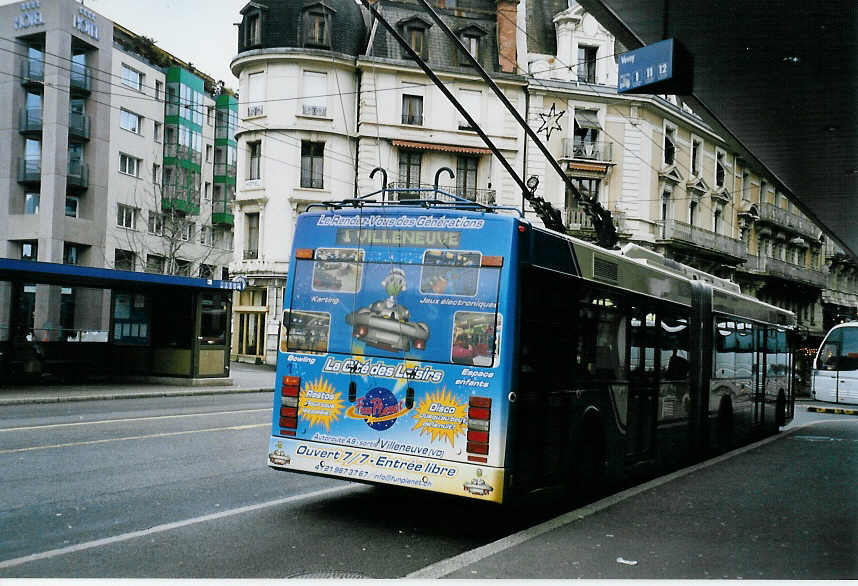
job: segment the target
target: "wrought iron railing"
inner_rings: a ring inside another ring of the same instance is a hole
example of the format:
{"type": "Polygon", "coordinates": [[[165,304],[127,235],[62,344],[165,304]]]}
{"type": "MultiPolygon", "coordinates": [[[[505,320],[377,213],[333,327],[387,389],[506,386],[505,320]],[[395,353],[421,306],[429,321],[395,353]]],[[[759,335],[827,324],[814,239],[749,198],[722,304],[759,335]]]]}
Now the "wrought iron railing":
{"type": "Polygon", "coordinates": [[[422,114],[412,114],[402,113],[401,124],[414,125],[423,126],[423,118],[422,114]]]}
{"type": "Polygon", "coordinates": [[[676,220],[664,220],[661,227],[661,239],[666,240],[672,240],[711,250],[720,253],[724,253],[736,258],[748,258],[746,242],[676,220]]]}
{"type": "MultiPolygon", "coordinates": [[[[572,231],[579,230],[594,231],[591,216],[585,211],[583,207],[575,205],[566,208],[565,216],[567,229],[572,231]]],[[[625,222],[626,216],[625,212],[614,210],[610,210],[613,223],[617,231],[622,231],[625,222]]]]}
{"type": "Polygon", "coordinates": [[[563,138],[563,158],[568,159],[576,159],[606,161],[612,161],[612,142],[608,141],[584,141],[577,139],[563,138]]]}
{"type": "Polygon", "coordinates": [[[264,115],[264,108],[262,104],[254,104],[247,107],[247,117],[251,117],[260,116],[264,115]]]}
{"type": "Polygon", "coordinates": [[[305,115],[322,117],[326,116],[327,112],[326,106],[319,106],[308,104],[302,104],[302,113],[305,115]]]}
{"type": "MultiPolygon", "coordinates": [[[[388,184],[388,189],[399,190],[389,194],[390,199],[401,201],[412,199],[436,199],[436,194],[432,191],[435,185],[427,184],[419,184],[403,182],[392,182],[388,184]]],[[[496,190],[454,186],[438,186],[439,190],[482,204],[491,205],[496,204],[496,190]]],[[[454,199],[442,194],[437,194],[437,199],[444,201],[454,201],[454,199]]]]}

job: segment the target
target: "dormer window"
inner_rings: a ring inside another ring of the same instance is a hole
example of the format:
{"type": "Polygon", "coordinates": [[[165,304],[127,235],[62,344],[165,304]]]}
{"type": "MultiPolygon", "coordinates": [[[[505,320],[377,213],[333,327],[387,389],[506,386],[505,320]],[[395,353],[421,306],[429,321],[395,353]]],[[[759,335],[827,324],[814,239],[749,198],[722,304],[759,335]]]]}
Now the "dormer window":
{"type": "MultiPolygon", "coordinates": [[[[465,47],[467,51],[475,60],[480,61],[481,52],[482,39],[486,36],[486,31],[476,26],[472,25],[464,28],[457,31],[460,40],[465,47]]],[[[460,62],[463,66],[472,64],[467,55],[460,54],[460,62]]]]}
{"type": "Polygon", "coordinates": [[[306,7],[303,12],[303,45],[307,47],[331,48],[331,15],[336,12],[324,3],[320,2],[306,7]]]}
{"type": "Polygon", "coordinates": [[[262,36],[263,12],[267,10],[267,6],[254,2],[249,2],[241,11],[243,19],[240,29],[240,44],[243,44],[243,49],[249,49],[261,45],[263,41],[262,36]]]}
{"type": "MultiPolygon", "coordinates": [[[[432,24],[416,16],[399,22],[401,33],[408,43],[412,50],[420,56],[423,60],[428,60],[428,30],[432,24]]],[[[403,49],[403,57],[409,58],[410,54],[403,49]]]]}

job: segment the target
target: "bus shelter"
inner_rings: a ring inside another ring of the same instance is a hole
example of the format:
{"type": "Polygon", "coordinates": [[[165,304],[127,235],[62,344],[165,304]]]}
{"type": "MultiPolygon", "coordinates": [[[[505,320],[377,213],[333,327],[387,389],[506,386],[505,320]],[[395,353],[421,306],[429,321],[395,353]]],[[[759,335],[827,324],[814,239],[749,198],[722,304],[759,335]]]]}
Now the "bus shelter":
{"type": "Polygon", "coordinates": [[[243,288],[240,282],[186,277],[0,258],[0,384],[56,381],[109,380],[137,380],[183,384],[213,384],[229,382],[230,321],[232,292],[243,288]]]}

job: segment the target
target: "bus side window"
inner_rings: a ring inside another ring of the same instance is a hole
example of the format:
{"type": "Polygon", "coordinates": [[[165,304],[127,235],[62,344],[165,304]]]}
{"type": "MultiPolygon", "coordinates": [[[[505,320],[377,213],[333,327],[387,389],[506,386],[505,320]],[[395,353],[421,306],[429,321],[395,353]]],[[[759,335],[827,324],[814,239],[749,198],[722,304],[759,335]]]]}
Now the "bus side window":
{"type": "Polygon", "coordinates": [[[858,370],[858,329],[854,328],[842,328],[843,333],[840,352],[840,356],[837,369],[841,371],[851,371],[858,370]]]}

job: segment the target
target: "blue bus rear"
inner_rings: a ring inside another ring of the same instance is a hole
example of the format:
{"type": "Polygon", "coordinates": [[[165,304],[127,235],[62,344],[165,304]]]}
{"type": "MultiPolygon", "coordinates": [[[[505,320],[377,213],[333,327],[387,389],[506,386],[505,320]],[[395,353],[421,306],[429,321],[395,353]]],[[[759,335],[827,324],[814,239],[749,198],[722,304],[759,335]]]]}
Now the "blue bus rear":
{"type": "Polygon", "coordinates": [[[506,400],[514,357],[517,250],[512,241],[519,222],[512,217],[473,211],[390,207],[304,213],[298,218],[284,302],[268,463],[273,468],[366,482],[404,486],[498,502],[502,502],[508,416],[506,400]]]}

